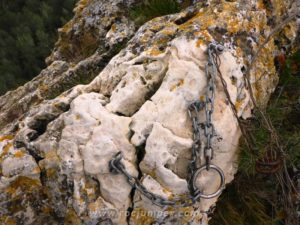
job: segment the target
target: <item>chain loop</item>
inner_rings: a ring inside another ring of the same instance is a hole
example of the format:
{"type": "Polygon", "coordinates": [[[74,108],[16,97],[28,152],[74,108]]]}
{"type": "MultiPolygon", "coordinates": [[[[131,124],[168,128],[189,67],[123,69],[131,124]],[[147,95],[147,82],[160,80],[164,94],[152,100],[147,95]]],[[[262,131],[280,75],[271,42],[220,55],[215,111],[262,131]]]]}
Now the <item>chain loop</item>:
{"type": "Polygon", "coordinates": [[[207,51],[208,55],[208,61],[205,68],[207,80],[207,88],[205,101],[196,101],[189,105],[188,110],[188,115],[192,122],[193,132],[193,142],[191,151],[192,155],[189,166],[189,170],[190,176],[188,182],[189,193],[188,193],[180,198],[167,199],[148,191],[146,187],[142,185],[139,179],[130,175],[121,161],[122,159],[122,153],[118,152],[109,163],[110,172],[117,174],[119,173],[124,175],[131,186],[140,192],[152,202],[156,205],[161,206],[184,207],[192,206],[201,198],[209,199],[218,196],[223,190],[225,186],[225,178],[222,169],[215,165],[211,164],[211,160],[213,159],[214,153],[212,145],[212,139],[215,134],[215,130],[212,117],[214,110],[215,86],[215,80],[217,76],[217,66],[215,62],[215,58],[219,52],[223,51],[223,46],[214,43],[210,43],[207,51]],[[196,181],[199,176],[204,170],[208,171],[213,170],[220,176],[220,186],[213,194],[203,194],[196,185],[196,181]],[[204,136],[206,137],[206,141],[204,149],[204,153],[205,165],[200,167],[197,165],[202,163],[200,161],[201,145],[201,125],[199,117],[199,112],[203,109],[205,109],[204,136]]]}

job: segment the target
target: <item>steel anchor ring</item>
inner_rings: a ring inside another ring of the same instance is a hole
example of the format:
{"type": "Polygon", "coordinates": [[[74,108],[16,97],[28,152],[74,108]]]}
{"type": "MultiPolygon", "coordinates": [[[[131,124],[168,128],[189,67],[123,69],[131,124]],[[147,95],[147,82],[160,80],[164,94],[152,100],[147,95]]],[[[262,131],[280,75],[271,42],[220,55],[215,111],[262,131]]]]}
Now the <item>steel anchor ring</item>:
{"type": "Polygon", "coordinates": [[[218,189],[214,193],[210,194],[205,194],[201,193],[198,188],[197,188],[195,184],[197,178],[202,171],[207,170],[207,166],[205,165],[199,168],[193,175],[193,186],[194,190],[198,190],[199,192],[197,195],[197,197],[203,198],[206,199],[210,199],[216,197],[222,193],[222,192],[225,188],[225,177],[223,172],[222,169],[215,165],[211,164],[208,167],[208,168],[217,172],[221,179],[220,185],[218,189]]]}

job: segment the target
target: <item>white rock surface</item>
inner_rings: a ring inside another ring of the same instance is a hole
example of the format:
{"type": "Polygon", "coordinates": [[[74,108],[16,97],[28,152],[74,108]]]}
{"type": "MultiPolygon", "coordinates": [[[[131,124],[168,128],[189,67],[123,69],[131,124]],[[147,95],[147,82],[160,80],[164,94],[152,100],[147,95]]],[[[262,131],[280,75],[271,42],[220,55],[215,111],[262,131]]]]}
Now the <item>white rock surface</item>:
{"type": "MultiPolygon", "coordinates": [[[[134,176],[138,176],[137,166],[139,166],[143,183],[148,190],[167,198],[188,193],[187,182],[187,169],[191,154],[192,138],[192,128],[190,119],[187,113],[187,108],[193,101],[205,98],[207,81],[204,70],[207,59],[205,45],[197,46],[196,41],[179,38],[173,40],[164,53],[153,56],[146,52],[139,56],[124,52],[117,55],[92,83],[86,86],[79,86],[53,102],[49,102],[41,107],[44,111],[37,109],[27,118],[17,136],[17,140],[24,143],[30,139],[28,135],[32,133],[37,121],[57,117],[49,126],[46,132],[27,146],[38,151],[45,158],[39,163],[44,168],[52,168],[55,164],[59,165],[61,173],[67,175],[67,183],[73,184],[72,206],[78,216],[89,215],[89,220],[94,221],[108,217],[105,212],[112,211],[116,214],[109,217],[115,224],[126,224],[127,217],[125,212],[132,206],[135,214],[138,210],[167,212],[136,192],[133,203],[130,194],[132,189],[123,175],[110,173],[108,163],[117,152],[121,151],[124,157],[122,161],[125,165],[128,172],[134,176]],[[70,104],[70,109],[66,112],[56,116],[60,112],[54,110],[51,105],[70,104]],[[88,189],[90,177],[98,182],[98,195],[95,188],[88,189]],[[137,148],[146,153],[141,162],[137,165],[137,148]],[[89,198],[90,189],[98,197],[89,198]],[[49,135],[57,137],[48,140],[49,135]],[[53,148],[58,148],[55,154],[53,148]],[[50,154],[53,160],[49,159],[50,154]]],[[[231,181],[236,170],[235,165],[236,153],[240,132],[235,118],[227,102],[220,82],[217,78],[216,85],[215,108],[213,119],[217,135],[213,138],[214,158],[212,162],[223,169],[227,183],[231,181]]],[[[234,103],[240,102],[238,111],[240,115],[249,113],[245,110],[249,100],[248,95],[244,89],[241,68],[230,51],[226,50],[220,55],[221,65],[220,69],[227,83],[229,92],[234,103]],[[233,76],[236,82],[230,82],[233,76]]],[[[192,224],[207,223],[204,215],[192,213],[207,210],[215,203],[216,199],[204,200],[189,209],[191,213],[189,220],[192,224]]],[[[207,176],[200,176],[198,184],[205,193],[212,193],[219,187],[219,178],[210,172],[207,176]]],[[[166,215],[156,214],[152,219],[158,221],[171,222],[166,215]]],[[[3,170],[5,176],[9,176],[14,170],[8,166],[7,171],[3,170]]],[[[8,158],[1,164],[4,166],[13,160],[8,158]]],[[[132,215],[131,224],[139,224],[135,219],[132,215]]],[[[205,115],[202,110],[200,117],[203,122],[205,115]]],[[[179,216],[176,223],[186,219],[179,216]]],[[[202,135],[202,146],[205,146],[205,139],[202,135]]]]}
{"type": "MultiPolygon", "coordinates": [[[[37,224],[55,224],[62,221],[70,220],[72,224],[96,225],[110,221],[114,224],[126,225],[155,224],[207,224],[209,220],[204,212],[214,205],[217,199],[203,200],[191,207],[179,209],[157,207],[148,199],[130,186],[123,174],[114,174],[109,171],[109,162],[116,153],[121,151],[124,157],[123,162],[128,173],[141,180],[145,187],[153,193],[169,199],[188,193],[187,182],[187,169],[191,153],[193,131],[191,122],[187,112],[188,106],[196,100],[204,99],[206,94],[207,80],[204,70],[207,59],[206,47],[208,42],[221,39],[225,49],[220,56],[220,70],[227,84],[231,99],[241,117],[249,117],[250,111],[249,96],[244,86],[242,69],[265,37],[263,31],[270,31],[265,10],[254,6],[255,0],[244,7],[253,9],[246,16],[240,1],[229,2],[225,1],[216,6],[194,6],[178,14],[157,18],[142,26],[125,49],[115,56],[94,80],[90,84],[77,86],[52,100],[43,101],[28,111],[23,119],[14,126],[9,126],[9,130],[14,130],[14,136],[9,138],[0,137],[0,151],[1,175],[0,182],[0,202],[8,201],[19,193],[19,187],[10,189],[13,182],[22,176],[40,181],[42,191],[27,180],[21,180],[24,190],[22,207],[28,210],[18,211],[18,218],[22,218],[25,225],[36,219],[37,224]],[[258,43],[249,46],[243,42],[249,36],[258,43]],[[27,194],[36,189],[37,201],[32,201],[32,196],[27,194]],[[150,216],[140,215],[141,212],[157,212],[150,216]],[[175,218],[170,212],[177,213],[175,218]]],[[[216,135],[211,142],[215,153],[212,162],[224,171],[226,183],[231,182],[236,171],[237,145],[241,134],[237,122],[229,105],[219,79],[217,77],[213,119],[216,135]]],[[[268,44],[261,59],[251,75],[255,83],[256,93],[262,94],[257,98],[265,104],[275,85],[273,44],[268,44]]],[[[108,46],[118,42],[123,38],[122,31],[130,33],[132,22],[111,20],[104,17],[100,27],[107,30],[103,34],[108,46]]],[[[101,69],[92,66],[106,63],[103,53],[89,57],[93,63],[78,62],[76,73],[72,75],[72,69],[63,62],[52,64],[58,70],[66,71],[66,79],[80,77],[91,72],[89,66],[93,67],[94,72],[101,69]]],[[[206,193],[213,193],[219,187],[219,179],[214,174],[203,172],[197,181],[199,188],[206,193]]],[[[4,117],[14,110],[6,99],[0,101],[0,105],[6,105],[4,117]]],[[[97,7],[96,1],[82,12],[105,9],[111,5],[106,3],[104,8],[97,7]]],[[[88,12],[87,23],[79,19],[79,24],[85,25],[96,22],[88,12]]],[[[5,217],[0,213],[0,218],[16,217],[16,212],[4,212],[5,217]]],[[[115,1],[111,8],[121,7],[123,1],[115,1]]],[[[53,54],[51,60],[58,60],[61,54],[53,54]]],[[[199,115],[203,123],[205,114],[202,110],[199,115]]],[[[202,149],[205,145],[205,139],[202,132],[202,149]]],[[[77,10],[84,8],[84,0],[77,10]]],[[[203,154],[200,161],[204,164],[203,154]]]]}
{"type": "MultiPolygon", "coordinates": [[[[93,93],[79,95],[72,103],[69,112],[63,115],[64,126],[59,144],[58,154],[61,160],[62,171],[74,180],[74,207],[78,214],[82,214],[86,210],[87,204],[82,203],[83,198],[80,187],[84,188],[85,184],[84,176],[89,175],[96,178],[99,182],[102,199],[102,204],[113,206],[116,211],[126,211],[131,201],[129,197],[131,188],[122,175],[115,175],[109,172],[108,163],[117,152],[121,151],[124,156],[125,164],[131,174],[137,176],[137,172],[135,164],[136,159],[135,148],[129,143],[129,124],[132,120],[128,117],[118,116],[109,112],[104,108],[103,104],[105,104],[104,98],[101,94],[93,93]]],[[[117,224],[124,224],[126,219],[123,214],[121,217],[114,220],[117,224]]],[[[100,204],[95,201],[94,205],[100,204]]]]}
{"type": "MultiPolygon", "coordinates": [[[[187,186],[186,177],[180,178],[177,174],[186,174],[192,141],[192,131],[191,122],[187,113],[187,108],[190,103],[204,97],[206,92],[206,80],[204,68],[206,62],[205,47],[197,48],[193,41],[189,41],[182,39],[174,40],[170,48],[169,57],[166,75],[160,87],[152,97],[141,108],[133,117],[131,128],[134,132],[132,139],[132,143],[138,146],[145,142],[146,155],[140,165],[143,173],[150,174],[155,174],[156,180],[164,187],[176,194],[182,194],[187,192],[187,186]],[[171,168],[166,168],[166,165],[171,168]]],[[[234,163],[236,156],[236,151],[240,134],[237,122],[226,100],[220,81],[218,79],[216,85],[215,110],[213,116],[213,120],[216,130],[217,136],[213,138],[213,147],[215,152],[215,156],[212,162],[222,168],[225,173],[226,183],[231,181],[236,170],[234,163]]],[[[240,68],[231,53],[225,51],[221,56],[221,65],[220,69],[228,85],[229,92],[234,103],[237,102],[238,94],[245,96],[241,101],[241,106],[239,110],[239,114],[246,113],[244,110],[249,100],[247,93],[242,88],[242,74],[240,68]],[[237,81],[234,85],[229,81],[233,75],[237,81]]],[[[219,179],[212,175],[201,182],[201,187],[205,193],[211,193],[218,189],[219,183],[219,179]]],[[[200,210],[205,211],[216,201],[216,198],[211,200],[201,200],[200,206],[200,210]]],[[[205,117],[204,112],[200,112],[200,117],[203,121],[205,117]]],[[[145,204],[142,206],[146,209],[152,206],[145,204]]],[[[202,141],[206,140],[202,135],[202,141]]],[[[202,142],[202,147],[206,144],[202,142]]]]}

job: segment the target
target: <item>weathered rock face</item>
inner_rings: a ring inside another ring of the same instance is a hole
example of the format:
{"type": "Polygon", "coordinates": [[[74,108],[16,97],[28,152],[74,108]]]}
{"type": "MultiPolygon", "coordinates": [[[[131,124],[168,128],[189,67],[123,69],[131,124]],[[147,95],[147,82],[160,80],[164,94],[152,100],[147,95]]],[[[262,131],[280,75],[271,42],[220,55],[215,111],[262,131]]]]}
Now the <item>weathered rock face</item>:
{"type": "Polygon", "coordinates": [[[52,99],[67,90],[78,84],[87,84],[106,66],[109,61],[133,35],[136,29],[133,21],[126,16],[130,7],[136,1],[111,0],[107,1],[85,0],[80,0],[74,10],[75,14],[73,19],[66,24],[63,28],[59,29],[59,39],[54,50],[46,61],[49,66],[30,82],[14,91],[9,92],[0,98],[0,130],[8,125],[11,126],[18,119],[22,118],[31,106],[41,103],[45,99],[52,99]]]}
{"type": "MultiPolygon", "coordinates": [[[[187,113],[187,108],[192,101],[205,98],[207,82],[205,67],[207,60],[207,44],[212,41],[221,42],[226,48],[220,56],[220,70],[227,84],[231,100],[234,104],[240,117],[249,117],[252,105],[249,100],[249,94],[244,83],[243,72],[249,64],[249,59],[266,38],[272,27],[268,25],[268,12],[262,2],[251,1],[221,2],[217,5],[212,1],[207,5],[195,5],[178,14],[157,18],[143,25],[122,51],[114,57],[92,82],[86,85],[79,85],[51,100],[44,100],[40,104],[31,107],[22,121],[18,122],[14,131],[4,122],[3,135],[0,139],[0,150],[1,176],[0,180],[1,200],[0,222],[6,224],[107,224],[109,221],[114,224],[208,224],[207,211],[218,199],[202,200],[191,207],[182,208],[162,207],[156,206],[148,199],[130,186],[123,174],[114,174],[109,171],[109,161],[120,150],[123,154],[123,162],[129,174],[139,178],[146,188],[156,194],[170,199],[187,193],[187,167],[191,156],[192,136],[192,125],[187,113]]],[[[219,79],[216,79],[215,109],[213,117],[216,133],[212,140],[215,156],[212,162],[220,167],[225,173],[226,183],[231,182],[236,171],[237,145],[241,134],[219,79]]],[[[257,100],[264,104],[275,87],[277,79],[273,62],[274,52],[277,49],[272,40],[263,51],[251,74],[252,82],[257,100]]],[[[211,172],[202,174],[197,183],[205,193],[212,193],[218,188],[219,180],[215,174],[211,172]]],[[[65,65],[63,53],[63,47],[59,43],[49,60],[54,62],[46,71],[54,71],[55,65],[65,65]]],[[[80,12],[87,10],[98,10],[110,6],[115,7],[114,3],[104,3],[98,7],[94,2],[80,8],[80,12]]],[[[84,55],[77,54],[78,49],[69,47],[68,51],[76,55],[76,59],[71,59],[79,65],[86,60],[84,55]]],[[[3,115],[7,115],[11,93],[1,98],[3,115]]],[[[113,30],[106,33],[106,43],[111,46],[119,38],[113,37],[113,30]]],[[[296,35],[293,24],[289,32],[281,34],[292,41],[296,35]]],[[[97,15],[92,14],[86,17],[93,25],[96,21],[97,15]]],[[[87,44],[75,35],[73,41],[87,44]]],[[[203,122],[206,115],[202,110],[199,115],[203,122]]],[[[202,136],[202,147],[206,141],[202,136]]],[[[280,10],[286,11],[284,4],[280,10]]],[[[84,28],[87,23],[80,23],[84,28]]]]}

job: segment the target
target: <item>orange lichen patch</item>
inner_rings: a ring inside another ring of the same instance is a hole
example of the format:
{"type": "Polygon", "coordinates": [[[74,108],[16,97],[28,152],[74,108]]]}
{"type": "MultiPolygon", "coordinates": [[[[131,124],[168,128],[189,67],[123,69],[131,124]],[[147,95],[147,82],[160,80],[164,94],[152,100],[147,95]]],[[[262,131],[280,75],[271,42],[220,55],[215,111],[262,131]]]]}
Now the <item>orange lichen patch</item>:
{"type": "Polygon", "coordinates": [[[180,79],[178,83],[178,86],[182,86],[184,84],[184,80],[182,79],[180,79]]]}
{"type": "Polygon", "coordinates": [[[10,184],[4,191],[4,192],[9,194],[13,196],[18,195],[19,192],[30,192],[36,190],[37,187],[41,187],[41,183],[37,180],[26,177],[20,176],[10,184]]]}
{"type": "Polygon", "coordinates": [[[169,39],[166,35],[165,37],[159,38],[152,43],[152,46],[167,46],[167,45],[169,41],[169,39]]]}
{"type": "Polygon", "coordinates": [[[0,136],[0,142],[4,141],[5,140],[11,140],[15,137],[12,135],[7,135],[3,136],[0,136]]]}
{"type": "Polygon", "coordinates": [[[185,31],[187,32],[192,31],[190,32],[194,31],[194,27],[192,26],[194,26],[194,22],[191,20],[188,21],[179,26],[179,30],[185,31]]]}
{"type": "MultiPolygon", "coordinates": [[[[180,208],[168,207],[166,211],[169,214],[167,215],[173,216],[173,214],[178,214],[182,216],[182,223],[180,224],[185,224],[189,221],[191,221],[191,219],[194,215],[195,216],[195,212],[193,208],[194,207],[184,207],[180,208]]],[[[186,195],[182,194],[183,195],[176,196],[177,197],[179,197],[183,199],[186,199],[186,202],[190,202],[191,201],[186,198],[186,195]]],[[[200,214],[199,215],[201,218],[201,213],[200,212],[196,214],[196,215],[200,214]]],[[[175,197],[174,195],[173,198],[175,198],[175,197]]]]}
{"type": "Polygon", "coordinates": [[[139,42],[142,44],[148,43],[152,38],[153,34],[151,31],[147,31],[141,35],[139,39],[139,42]]]}
{"type": "Polygon", "coordinates": [[[42,85],[39,85],[38,89],[40,89],[42,91],[48,91],[49,87],[45,84],[40,84],[42,85]]]}
{"type": "Polygon", "coordinates": [[[282,0],[273,0],[272,3],[272,4],[274,8],[273,11],[274,9],[274,14],[280,16],[282,16],[284,12],[286,12],[285,8],[285,4],[282,3],[282,0]]]}
{"type": "Polygon", "coordinates": [[[222,1],[223,11],[228,12],[232,12],[237,10],[238,8],[238,4],[240,3],[234,2],[222,1]]]}
{"type": "Polygon", "coordinates": [[[257,9],[262,10],[264,10],[266,8],[264,2],[264,0],[259,0],[257,3],[257,9]]]}
{"type": "Polygon", "coordinates": [[[46,173],[47,177],[53,179],[57,177],[57,170],[54,168],[50,168],[46,170],[46,173]]]}
{"type": "Polygon", "coordinates": [[[184,83],[184,79],[180,79],[175,85],[172,85],[171,89],[170,87],[170,91],[173,91],[177,88],[183,85],[184,83]]]}
{"type": "Polygon", "coordinates": [[[74,210],[75,209],[69,208],[67,212],[67,215],[65,216],[64,223],[66,225],[82,225],[81,220],[77,215],[74,210]]]}
{"type": "Polygon", "coordinates": [[[39,174],[40,173],[40,169],[37,165],[37,167],[35,167],[32,171],[33,174],[39,174]]]}
{"type": "Polygon", "coordinates": [[[83,12],[82,11],[90,1],[91,0],[80,0],[77,4],[76,8],[73,10],[77,13],[83,12]]]}
{"type": "Polygon", "coordinates": [[[236,18],[231,18],[228,23],[227,30],[231,33],[237,33],[241,28],[240,21],[239,19],[235,17],[236,18]]]}
{"type": "Polygon", "coordinates": [[[0,156],[0,159],[4,157],[6,155],[7,155],[10,149],[13,145],[12,142],[10,142],[6,144],[3,148],[3,150],[0,156]]]}
{"type": "Polygon", "coordinates": [[[16,158],[21,158],[25,156],[25,152],[21,150],[19,150],[15,152],[14,155],[16,158]]]}
{"type": "Polygon", "coordinates": [[[152,224],[155,220],[152,216],[153,211],[147,211],[142,208],[135,208],[131,214],[131,218],[133,222],[135,225],[139,225],[152,224]]]}
{"type": "Polygon", "coordinates": [[[239,111],[241,107],[243,102],[241,101],[236,101],[235,106],[236,110],[239,111]]]}
{"type": "Polygon", "coordinates": [[[172,195],[172,190],[168,188],[164,187],[163,186],[162,191],[169,196],[173,196],[174,197],[173,193],[172,195]]]}
{"type": "Polygon", "coordinates": [[[89,211],[95,212],[97,210],[98,206],[95,202],[91,203],[90,203],[88,207],[89,209],[89,211]]]}
{"type": "Polygon", "coordinates": [[[206,41],[211,41],[214,39],[212,37],[207,30],[203,30],[203,31],[199,33],[199,36],[203,37],[206,41]]]}
{"type": "Polygon", "coordinates": [[[168,27],[163,30],[158,33],[160,33],[167,36],[171,36],[175,34],[176,32],[176,30],[175,29],[171,29],[169,28],[168,30],[168,27]]]}
{"type": "Polygon", "coordinates": [[[16,220],[10,217],[5,217],[4,222],[5,225],[16,225],[17,224],[16,220]]]}
{"type": "Polygon", "coordinates": [[[256,100],[262,99],[261,98],[263,89],[262,88],[259,82],[255,82],[253,86],[254,86],[254,91],[253,89],[254,93],[254,96],[256,100]]]}
{"type": "MultiPolygon", "coordinates": [[[[236,56],[239,58],[243,57],[244,53],[244,51],[241,51],[243,50],[239,47],[237,47],[236,50],[236,56]]],[[[240,42],[240,40],[237,41],[240,42]]]]}
{"type": "Polygon", "coordinates": [[[296,22],[291,22],[290,24],[294,23],[296,24],[292,26],[288,25],[283,29],[283,31],[286,37],[291,39],[295,39],[293,38],[296,37],[297,33],[297,27],[296,22]]]}
{"type": "Polygon", "coordinates": [[[151,56],[156,56],[161,54],[164,53],[157,48],[152,48],[148,50],[147,49],[147,54],[149,54],[151,56]]]}
{"type": "Polygon", "coordinates": [[[153,169],[148,173],[152,178],[156,179],[157,178],[155,169],[153,169]]]}
{"type": "Polygon", "coordinates": [[[45,153],[45,158],[49,160],[58,160],[58,156],[55,150],[52,150],[45,153]]]}
{"type": "Polygon", "coordinates": [[[91,180],[89,179],[87,179],[85,184],[85,188],[84,188],[88,197],[89,201],[94,200],[98,197],[95,190],[98,188],[96,187],[95,183],[91,182],[91,180]]]}
{"type": "Polygon", "coordinates": [[[190,221],[192,218],[194,214],[194,211],[192,207],[185,207],[183,208],[182,208],[178,211],[182,212],[179,214],[183,215],[182,221],[184,221],[180,224],[182,225],[186,224],[186,222],[190,221]]]}
{"type": "Polygon", "coordinates": [[[117,29],[115,24],[114,23],[111,27],[111,31],[114,32],[116,32],[117,29]]]}
{"type": "Polygon", "coordinates": [[[201,31],[203,31],[207,30],[207,28],[215,24],[216,23],[216,19],[217,17],[213,14],[212,14],[211,10],[207,10],[209,11],[201,12],[197,13],[193,18],[189,20],[185,23],[181,24],[179,27],[180,30],[183,30],[187,32],[192,31],[194,31],[194,27],[196,23],[197,24],[201,26],[201,31]]]}
{"type": "Polygon", "coordinates": [[[258,70],[258,72],[256,72],[256,80],[260,80],[262,75],[266,73],[274,74],[275,76],[276,72],[275,74],[274,60],[273,60],[274,58],[272,50],[273,49],[275,48],[273,44],[268,44],[261,50],[260,54],[259,54],[254,66],[255,66],[256,70],[258,70]]]}
{"type": "Polygon", "coordinates": [[[156,32],[160,30],[164,27],[165,27],[165,24],[164,24],[160,22],[160,18],[154,18],[154,20],[153,18],[151,22],[150,20],[150,23],[153,22],[153,25],[151,27],[151,31],[156,31],[156,32]]]}
{"type": "Polygon", "coordinates": [[[204,45],[204,43],[203,39],[198,39],[196,42],[196,47],[198,47],[198,48],[202,45],[204,45]]]}
{"type": "Polygon", "coordinates": [[[73,25],[73,21],[70,21],[66,23],[63,27],[58,29],[59,33],[67,33],[72,29],[73,25]]]}

